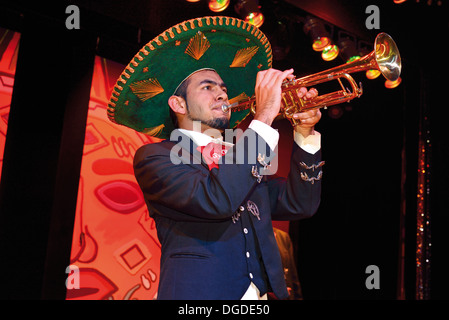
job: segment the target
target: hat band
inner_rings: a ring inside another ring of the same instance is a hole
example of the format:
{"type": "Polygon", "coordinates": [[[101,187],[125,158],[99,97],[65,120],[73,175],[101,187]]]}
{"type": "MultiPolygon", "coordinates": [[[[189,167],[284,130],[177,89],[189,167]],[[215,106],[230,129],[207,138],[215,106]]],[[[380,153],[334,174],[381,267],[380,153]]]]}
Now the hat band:
{"type": "Polygon", "coordinates": [[[218,72],[215,69],[211,68],[203,68],[196,70],[191,73],[185,78],[184,78],[176,88],[173,93],[173,95],[174,95],[182,84],[190,77],[194,74],[201,71],[211,71],[218,72]]]}

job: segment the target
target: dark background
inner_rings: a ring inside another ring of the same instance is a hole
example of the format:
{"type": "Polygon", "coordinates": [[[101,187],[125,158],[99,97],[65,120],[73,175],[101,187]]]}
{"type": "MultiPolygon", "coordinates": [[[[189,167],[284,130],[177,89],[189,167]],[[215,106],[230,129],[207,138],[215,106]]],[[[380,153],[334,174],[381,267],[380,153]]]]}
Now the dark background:
{"type": "MultiPolygon", "coordinates": [[[[379,32],[387,32],[394,38],[400,50],[403,64],[401,85],[393,90],[385,89],[383,79],[367,80],[363,73],[354,75],[355,80],[363,82],[364,96],[336,108],[342,112],[338,118],[333,117],[330,110],[323,110],[323,117],[316,129],[322,134],[324,169],[322,205],[313,219],[289,224],[294,244],[304,299],[416,299],[416,240],[418,141],[420,132],[427,141],[429,190],[426,205],[431,214],[431,277],[426,289],[430,299],[448,299],[447,253],[448,238],[445,229],[449,222],[446,211],[449,172],[446,167],[448,143],[445,125],[447,102],[443,98],[446,82],[447,65],[445,54],[448,30],[447,1],[407,1],[401,5],[391,1],[260,0],[261,9],[267,19],[261,29],[269,37],[274,53],[273,67],[280,69],[294,67],[297,76],[315,73],[343,63],[340,57],[328,63],[311,49],[310,41],[303,31],[303,18],[307,15],[318,16],[333,26],[333,39],[337,38],[339,32],[347,32],[371,45],[379,32]],[[365,26],[366,6],[376,4],[380,11],[380,30],[368,30],[365,26]],[[380,270],[380,290],[367,290],[365,268],[376,264],[380,270]],[[400,243],[405,242],[405,256],[401,258],[400,243]]],[[[0,268],[1,299],[65,299],[65,270],[69,260],[87,110],[94,57],[98,55],[126,65],[142,46],[166,29],[184,20],[207,15],[225,15],[238,17],[233,7],[235,1],[223,12],[215,14],[208,9],[206,2],[132,0],[114,1],[81,1],[35,2],[15,1],[0,1],[0,26],[22,33],[6,143],[0,189],[0,268]],[[70,4],[78,5],[81,12],[81,30],[67,30],[65,9],[70,4]]],[[[281,146],[291,143],[290,125],[283,119],[275,125],[281,130],[281,146]]],[[[332,87],[329,83],[320,92],[332,87]]]]}

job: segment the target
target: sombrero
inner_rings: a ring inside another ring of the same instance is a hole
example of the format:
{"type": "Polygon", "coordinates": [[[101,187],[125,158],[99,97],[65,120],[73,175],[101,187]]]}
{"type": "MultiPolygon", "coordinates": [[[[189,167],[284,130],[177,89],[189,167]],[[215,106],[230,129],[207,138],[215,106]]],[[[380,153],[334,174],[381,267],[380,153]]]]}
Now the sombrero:
{"type": "MultiPolygon", "coordinates": [[[[200,69],[209,68],[216,70],[228,87],[228,96],[231,102],[253,95],[257,72],[271,67],[272,61],[272,53],[270,44],[266,36],[255,26],[236,18],[219,16],[192,19],[180,23],[168,29],[146,44],[134,57],[119,77],[111,95],[107,111],[109,119],[114,122],[155,137],[167,139],[174,128],[170,118],[168,99],[183,80],[191,74],[200,69]]],[[[249,110],[233,112],[230,122],[231,128],[235,126],[248,115],[249,110]]]]}

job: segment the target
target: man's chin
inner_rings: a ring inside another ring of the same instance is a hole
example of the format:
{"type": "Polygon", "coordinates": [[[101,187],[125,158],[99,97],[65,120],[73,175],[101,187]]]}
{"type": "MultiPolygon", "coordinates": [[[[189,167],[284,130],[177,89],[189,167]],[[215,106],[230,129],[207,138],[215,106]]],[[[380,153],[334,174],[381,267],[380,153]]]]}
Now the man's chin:
{"type": "Polygon", "coordinates": [[[215,118],[212,120],[210,120],[206,123],[205,124],[212,128],[216,129],[221,130],[229,129],[230,123],[229,119],[225,117],[221,118],[215,118]]]}
{"type": "Polygon", "coordinates": [[[192,118],[190,114],[188,114],[189,119],[193,121],[194,122],[199,122],[202,124],[214,129],[220,130],[224,130],[229,129],[230,125],[230,121],[226,116],[213,118],[213,119],[206,120],[200,119],[193,117],[192,118]]]}

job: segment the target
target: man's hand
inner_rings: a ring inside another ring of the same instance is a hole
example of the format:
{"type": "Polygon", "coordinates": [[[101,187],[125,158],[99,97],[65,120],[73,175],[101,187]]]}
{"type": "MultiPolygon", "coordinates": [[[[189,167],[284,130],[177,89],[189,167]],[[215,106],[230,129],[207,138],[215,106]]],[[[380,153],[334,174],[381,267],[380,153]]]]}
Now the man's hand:
{"type": "MultiPolygon", "coordinates": [[[[303,112],[294,114],[293,119],[300,120],[300,124],[299,124],[294,127],[295,131],[296,131],[302,134],[305,139],[309,134],[313,134],[313,130],[315,125],[321,118],[321,113],[319,109],[314,109],[303,112]]],[[[308,91],[303,87],[298,90],[298,97],[304,100],[310,100],[316,97],[318,94],[317,90],[313,88],[308,91]]]]}
{"type": "Polygon", "coordinates": [[[279,113],[281,104],[282,84],[285,79],[289,79],[290,80],[294,78],[293,73],[293,69],[290,69],[283,72],[275,69],[270,69],[258,72],[256,80],[255,92],[256,100],[256,111],[254,117],[255,120],[261,121],[271,126],[272,122],[279,113]]]}
{"type": "MultiPolygon", "coordinates": [[[[256,80],[255,92],[256,100],[256,111],[254,117],[255,120],[261,121],[269,125],[271,125],[273,121],[280,112],[282,92],[282,84],[285,79],[291,80],[294,79],[293,69],[282,71],[270,68],[270,69],[258,72],[256,80]]],[[[293,114],[294,118],[301,121],[300,124],[295,126],[295,131],[299,132],[305,137],[313,133],[314,125],[321,119],[321,113],[319,109],[315,109],[300,113],[293,114]]],[[[318,94],[317,90],[313,88],[308,91],[304,86],[298,90],[298,97],[307,100],[315,98],[318,94]]]]}

